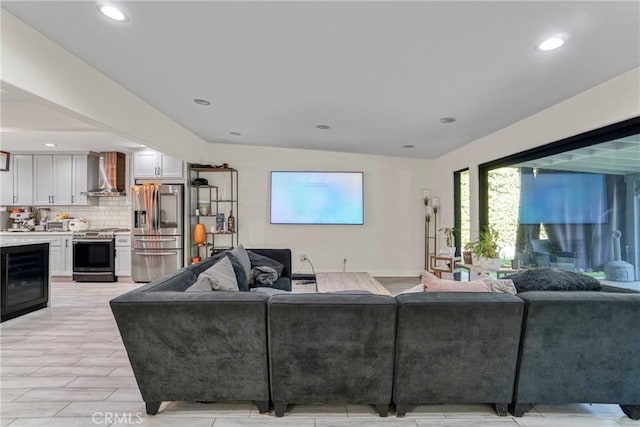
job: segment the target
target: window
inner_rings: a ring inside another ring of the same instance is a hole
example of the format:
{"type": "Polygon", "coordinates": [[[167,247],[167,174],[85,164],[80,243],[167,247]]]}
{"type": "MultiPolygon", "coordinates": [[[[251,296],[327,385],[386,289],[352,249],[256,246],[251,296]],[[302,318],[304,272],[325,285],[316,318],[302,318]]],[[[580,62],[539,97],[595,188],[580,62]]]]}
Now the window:
{"type": "Polygon", "coordinates": [[[515,259],[524,266],[557,268],[585,272],[596,277],[623,282],[639,280],[640,248],[640,117],[613,125],[480,166],[481,225],[492,225],[500,234],[501,257],[515,259]]]}

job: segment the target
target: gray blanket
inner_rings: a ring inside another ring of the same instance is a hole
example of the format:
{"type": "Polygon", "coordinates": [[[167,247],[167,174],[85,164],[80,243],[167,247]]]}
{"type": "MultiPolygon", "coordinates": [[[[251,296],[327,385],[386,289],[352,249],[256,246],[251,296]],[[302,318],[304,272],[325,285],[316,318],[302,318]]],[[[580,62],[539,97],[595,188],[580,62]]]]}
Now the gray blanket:
{"type": "Polygon", "coordinates": [[[250,270],[255,283],[266,285],[272,285],[278,278],[278,274],[275,269],[267,266],[257,266],[250,270]]]}

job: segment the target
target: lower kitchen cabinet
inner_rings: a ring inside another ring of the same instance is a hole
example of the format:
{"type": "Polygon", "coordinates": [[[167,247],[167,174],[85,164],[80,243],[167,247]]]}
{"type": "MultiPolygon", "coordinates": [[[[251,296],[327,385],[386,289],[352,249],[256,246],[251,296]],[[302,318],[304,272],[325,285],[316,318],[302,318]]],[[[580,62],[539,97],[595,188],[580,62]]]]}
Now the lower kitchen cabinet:
{"type": "Polygon", "coordinates": [[[131,237],[128,235],[116,235],[115,242],[115,250],[116,254],[115,259],[115,272],[116,276],[131,276],[131,237]]]}
{"type": "Polygon", "coordinates": [[[73,259],[72,237],[60,236],[61,237],[51,238],[49,262],[50,264],[50,274],[53,276],[72,276],[73,259]]]}

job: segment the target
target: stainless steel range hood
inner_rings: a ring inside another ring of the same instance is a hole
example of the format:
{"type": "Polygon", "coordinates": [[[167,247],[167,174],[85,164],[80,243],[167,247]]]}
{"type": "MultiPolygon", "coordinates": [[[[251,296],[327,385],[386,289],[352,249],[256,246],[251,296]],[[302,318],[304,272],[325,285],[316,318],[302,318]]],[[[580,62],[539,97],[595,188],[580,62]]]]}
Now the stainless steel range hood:
{"type": "Polygon", "coordinates": [[[126,157],[124,153],[116,152],[101,152],[99,158],[99,188],[90,191],[85,194],[88,196],[121,196],[125,195],[126,165],[126,157]]]}

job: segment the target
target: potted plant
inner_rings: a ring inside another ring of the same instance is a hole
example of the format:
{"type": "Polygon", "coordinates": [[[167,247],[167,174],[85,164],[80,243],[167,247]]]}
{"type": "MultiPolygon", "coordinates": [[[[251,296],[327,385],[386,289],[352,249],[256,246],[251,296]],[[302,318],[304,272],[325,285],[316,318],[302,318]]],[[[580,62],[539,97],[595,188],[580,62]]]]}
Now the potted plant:
{"type": "Polygon", "coordinates": [[[464,250],[462,254],[463,256],[463,262],[466,264],[473,264],[473,252],[474,242],[468,241],[470,242],[465,243],[464,248],[464,250]]]}
{"type": "Polygon", "coordinates": [[[444,232],[446,247],[446,254],[444,250],[443,252],[444,255],[453,256],[455,255],[455,237],[457,230],[453,227],[446,227],[438,230],[444,232]]]}
{"type": "Polygon", "coordinates": [[[498,243],[499,233],[492,227],[488,226],[484,226],[480,232],[477,240],[471,244],[473,248],[472,251],[477,257],[478,265],[482,268],[489,270],[499,270],[501,263],[499,256],[499,249],[498,243]]]}

